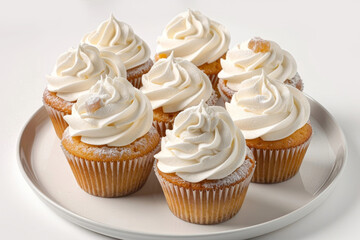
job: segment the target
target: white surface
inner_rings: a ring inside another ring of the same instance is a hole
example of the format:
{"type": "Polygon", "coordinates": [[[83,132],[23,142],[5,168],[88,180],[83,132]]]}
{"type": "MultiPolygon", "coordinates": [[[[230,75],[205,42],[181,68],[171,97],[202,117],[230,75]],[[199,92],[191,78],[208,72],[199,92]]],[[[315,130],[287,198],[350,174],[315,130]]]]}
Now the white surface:
{"type": "Polygon", "coordinates": [[[358,225],[360,219],[360,160],[360,124],[359,89],[360,85],[359,66],[360,44],[359,16],[360,2],[354,0],[332,1],[287,1],[283,0],[269,1],[264,0],[254,1],[177,1],[173,0],[151,1],[79,0],[45,1],[35,0],[33,1],[6,1],[0,9],[0,64],[2,73],[0,90],[1,128],[0,148],[2,158],[0,172],[2,194],[0,208],[0,220],[1,238],[6,239],[110,239],[79,227],[62,219],[37,198],[20,174],[16,161],[16,143],[21,129],[27,120],[42,104],[41,98],[45,83],[44,76],[51,71],[58,55],[72,46],[76,46],[82,35],[93,29],[113,12],[116,17],[129,23],[142,38],[147,41],[154,53],[156,36],[160,34],[163,27],[174,15],[188,7],[199,10],[227,26],[232,36],[231,46],[237,42],[256,35],[275,40],[284,48],[293,54],[298,64],[298,70],[304,80],[305,92],[314,98],[330,111],[344,130],[349,147],[348,162],[345,171],[334,192],[325,203],[312,213],[288,227],[255,239],[360,239],[360,229],[358,225]]]}
{"type": "Polygon", "coordinates": [[[169,210],[160,186],[155,176],[152,172],[144,187],[139,191],[127,197],[107,199],[92,196],[86,193],[78,187],[59,145],[59,140],[56,136],[44,106],[34,114],[21,135],[19,143],[19,163],[25,179],[43,201],[67,219],[91,230],[113,237],[137,239],[164,239],[176,237],[196,239],[229,239],[243,239],[262,235],[288,225],[294,222],[312,211],[322,203],[332,191],[343,171],[346,157],[346,146],[341,131],[332,118],[317,102],[310,100],[311,106],[311,115],[310,119],[314,133],[312,137],[311,143],[298,174],[289,180],[278,184],[259,184],[251,183],[244,202],[239,213],[230,220],[221,224],[206,226],[188,223],[173,216],[169,210]],[[42,147],[47,144],[47,148],[42,147]],[[320,124],[324,122],[329,124],[320,124]]]}

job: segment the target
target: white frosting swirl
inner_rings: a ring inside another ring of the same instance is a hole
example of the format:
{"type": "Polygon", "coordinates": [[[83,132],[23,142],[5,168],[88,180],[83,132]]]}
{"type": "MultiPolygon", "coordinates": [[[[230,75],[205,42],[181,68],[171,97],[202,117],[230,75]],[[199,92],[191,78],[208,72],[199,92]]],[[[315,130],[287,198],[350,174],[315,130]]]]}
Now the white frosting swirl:
{"type": "Polygon", "coordinates": [[[175,57],[182,57],[198,66],[199,66],[205,63],[211,63],[217,60],[226,53],[229,47],[230,39],[230,34],[224,26],[208,18],[198,11],[193,11],[189,9],[188,11],[181,13],[171,20],[164,30],[162,34],[157,41],[158,45],[156,50],[158,54],[163,53],[168,56],[173,50],[175,57]]]}
{"type": "Polygon", "coordinates": [[[81,136],[81,141],[88,144],[97,145],[120,146],[124,146],[133,142],[138,138],[146,134],[150,129],[152,124],[153,114],[149,100],[137,89],[136,89],[124,78],[112,78],[108,77],[101,79],[92,87],[88,93],[81,96],[73,106],[72,110],[72,114],[64,117],[69,125],[69,132],[71,136],[81,136]],[[100,108],[95,108],[94,112],[87,110],[92,108],[98,102],[100,108]]]}
{"type": "Polygon", "coordinates": [[[294,77],[297,72],[297,66],[295,61],[291,54],[281,48],[277,43],[270,41],[270,51],[265,53],[261,52],[256,53],[247,47],[250,40],[248,41],[238,44],[227,52],[226,59],[221,59],[222,70],[219,72],[218,77],[227,81],[227,86],[235,91],[239,90],[239,85],[241,82],[254,76],[260,75],[263,70],[265,71],[267,75],[273,79],[277,79],[282,82],[286,80],[294,77]]]}
{"type": "Polygon", "coordinates": [[[113,77],[116,76],[126,77],[126,71],[124,65],[116,58],[114,54],[108,54],[106,57],[101,55],[97,48],[86,44],[80,44],[77,49],[71,48],[60,56],[51,75],[46,76],[47,82],[47,89],[52,92],[56,92],[57,96],[67,101],[76,101],[80,95],[86,92],[103,76],[108,75],[113,77]]]}
{"type": "Polygon", "coordinates": [[[141,90],[149,99],[154,110],[155,109],[161,107],[165,113],[180,111],[188,107],[198,105],[202,99],[207,100],[209,99],[213,91],[211,83],[208,77],[192,63],[184,59],[178,58],[174,58],[172,54],[168,58],[164,59],[165,58],[160,59],[156,62],[148,73],[142,76],[142,80],[143,86],[141,90]]]}
{"type": "Polygon", "coordinates": [[[239,86],[239,90],[232,98],[230,103],[226,103],[226,108],[236,125],[240,128],[246,139],[254,139],[260,137],[265,141],[273,141],[283,139],[287,137],[305,125],[309,119],[310,113],[310,106],[308,100],[298,89],[267,77],[264,72],[259,76],[255,76],[250,79],[243,81],[239,86]]]}
{"type": "Polygon", "coordinates": [[[160,171],[167,173],[171,173],[175,172],[181,178],[189,182],[199,182],[205,179],[221,179],[229,175],[242,165],[245,159],[248,150],[245,144],[245,140],[241,132],[234,124],[230,116],[223,107],[215,106],[208,106],[202,101],[199,105],[187,109],[180,113],[175,119],[173,130],[166,130],[166,136],[162,138],[161,147],[161,151],[154,157],[159,160],[157,165],[160,171]]]}
{"type": "Polygon", "coordinates": [[[124,64],[127,70],[138,66],[144,63],[150,59],[150,50],[147,44],[140,38],[136,35],[131,27],[127,24],[118,20],[112,15],[109,19],[101,23],[98,28],[94,31],[86,34],[81,41],[95,46],[106,55],[106,52],[111,52],[116,54],[124,64]]]}

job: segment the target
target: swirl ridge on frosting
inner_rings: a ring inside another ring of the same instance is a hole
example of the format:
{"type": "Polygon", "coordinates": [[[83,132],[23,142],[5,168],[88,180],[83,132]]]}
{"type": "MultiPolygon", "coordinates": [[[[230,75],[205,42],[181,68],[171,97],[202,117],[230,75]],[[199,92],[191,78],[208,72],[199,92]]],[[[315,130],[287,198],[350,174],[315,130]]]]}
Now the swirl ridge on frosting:
{"type": "Polygon", "coordinates": [[[175,57],[181,57],[193,63],[197,66],[207,63],[211,63],[217,60],[225,54],[229,47],[230,39],[230,34],[224,26],[208,18],[198,11],[193,11],[188,8],[188,11],[181,13],[172,19],[167,25],[163,31],[162,35],[157,40],[157,48],[156,50],[158,54],[162,53],[168,55],[173,51],[175,57]]]}
{"type": "Polygon", "coordinates": [[[118,20],[112,15],[109,19],[103,22],[99,25],[97,29],[85,35],[81,41],[89,44],[98,47],[101,52],[105,55],[109,52],[115,53],[120,59],[124,64],[127,70],[138,66],[144,63],[149,60],[150,56],[150,50],[147,44],[138,36],[134,32],[131,26],[125,23],[118,20]]]}
{"type": "Polygon", "coordinates": [[[153,114],[149,100],[139,90],[134,88],[125,78],[119,77],[112,78],[108,76],[101,79],[91,88],[89,92],[81,96],[73,106],[72,110],[72,114],[64,117],[69,125],[69,132],[71,136],[81,136],[81,141],[88,144],[95,145],[124,146],[129,144],[146,134],[150,129],[152,124],[153,114]]]}
{"type": "Polygon", "coordinates": [[[87,91],[103,76],[108,75],[113,77],[117,76],[126,77],[126,71],[122,62],[115,58],[115,54],[109,54],[106,56],[102,56],[96,47],[91,46],[87,44],[81,44],[76,48],[71,48],[66,52],[59,56],[53,71],[50,75],[46,76],[47,82],[47,87],[49,91],[54,92],[61,98],[67,101],[76,101],[79,97],[79,96],[87,91]]]}
{"type": "Polygon", "coordinates": [[[239,129],[235,126],[231,118],[224,108],[217,106],[208,106],[203,101],[197,106],[191,107],[180,113],[175,119],[173,130],[166,130],[166,136],[162,138],[161,147],[161,151],[154,156],[158,161],[157,166],[162,172],[169,173],[175,173],[183,179],[189,182],[199,182],[205,179],[221,179],[229,175],[237,169],[244,161],[248,150],[245,143],[245,140],[239,129]]]}
{"type": "Polygon", "coordinates": [[[142,80],[143,86],[141,90],[149,99],[153,108],[154,109],[162,107],[164,113],[173,112],[177,112],[192,106],[198,105],[202,99],[207,100],[209,99],[213,91],[211,83],[208,77],[192,63],[182,58],[174,58],[172,53],[168,58],[159,59],[153,66],[148,73],[142,76],[142,80]]]}
{"type": "Polygon", "coordinates": [[[226,53],[226,59],[221,59],[222,70],[219,72],[218,77],[227,81],[227,86],[232,89],[237,91],[241,82],[255,76],[261,75],[263,70],[270,77],[283,82],[288,79],[292,79],[297,73],[297,65],[292,55],[288,52],[280,48],[280,47],[276,42],[268,41],[270,44],[270,52],[255,52],[251,49],[248,48],[249,40],[236,45],[226,53]]]}
{"type": "Polygon", "coordinates": [[[239,89],[232,98],[230,103],[226,103],[225,107],[234,121],[235,125],[239,127],[246,139],[254,139],[260,137],[265,141],[273,141],[282,139],[287,137],[302,127],[308,122],[310,115],[310,105],[306,97],[297,89],[270,78],[263,71],[261,75],[253,77],[244,81],[239,85],[239,89]]]}

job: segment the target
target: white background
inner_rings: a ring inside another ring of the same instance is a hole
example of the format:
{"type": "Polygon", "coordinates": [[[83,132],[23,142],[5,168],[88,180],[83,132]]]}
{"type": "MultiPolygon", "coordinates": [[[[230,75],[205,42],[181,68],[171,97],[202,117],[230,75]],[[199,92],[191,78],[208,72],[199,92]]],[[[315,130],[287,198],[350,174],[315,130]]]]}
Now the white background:
{"type": "Polygon", "coordinates": [[[336,119],[345,133],[349,149],[348,164],[335,190],[324,204],[303,219],[287,227],[255,239],[360,239],[360,176],[359,172],[360,168],[360,83],[360,2],[347,0],[339,1],[272,1],[260,0],[254,1],[198,0],[130,1],[73,0],[45,1],[36,0],[32,1],[2,1],[0,9],[0,65],[1,69],[0,106],[0,148],[2,158],[0,168],[0,239],[109,239],[68,222],[57,215],[38,199],[22,177],[16,162],[16,143],[22,128],[31,115],[42,105],[42,93],[46,84],[45,75],[50,73],[59,54],[71,47],[76,47],[82,36],[95,28],[112,13],[120,20],[129,23],[138,35],[147,41],[154,55],[157,37],[171,17],[188,8],[196,9],[227,26],[232,36],[231,45],[254,36],[260,36],[277,42],[294,56],[298,64],[298,71],[304,80],[305,92],[322,104],[336,119]]]}

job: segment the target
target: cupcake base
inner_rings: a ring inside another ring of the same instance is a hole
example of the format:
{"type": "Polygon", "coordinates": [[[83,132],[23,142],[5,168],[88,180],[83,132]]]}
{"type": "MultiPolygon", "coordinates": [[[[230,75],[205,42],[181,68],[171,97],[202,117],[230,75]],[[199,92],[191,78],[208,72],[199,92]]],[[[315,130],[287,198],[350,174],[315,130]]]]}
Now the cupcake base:
{"type": "Polygon", "coordinates": [[[65,130],[68,126],[67,122],[64,119],[65,113],[57,110],[46,104],[44,104],[46,110],[52,123],[57,136],[60,140],[62,137],[62,135],[65,130]]]}
{"type": "Polygon", "coordinates": [[[68,126],[67,122],[62,118],[66,115],[71,114],[71,110],[72,106],[75,103],[66,101],[56,96],[56,94],[45,89],[44,93],[43,94],[43,104],[50,118],[56,133],[56,134],[60,140],[61,139],[63,133],[68,126]]]}
{"type": "Polygon", "coordinates": [[[112,147],[100,146],[98,147],[82,143],[78,145],[79,140],[73,139],[68,134],[66,129],[62,142],[62,148],[77,182],[80,187],[86,192],[92,195],[102,197],[119,197],[131,194],[139,190],[145,183],[149,175],[153,165],[154,160],[154,156],[160,149],[160,139],[156,130],[153,127],[148,134],[129,145],[124,147],[112,147]],[[151,139],[150,147],[144,146],[147,139],[151,139]],[[148,153],[138,154],[144,151],[148,153]]]}
{"type": "Polygon", "coordinates": [[[173,127],[173,121],[175,120],[173,120],[169,122],[159,121],[154,120],[153,123],[153,125],[160,135],[162,137],[164,137],[166,134],[166,130],[169,129],[171,130],[173,127]]]}
{"type": "Polygon", "coordinates": [[[219,93],[221,97],[224,101],[229,103],[230,102],[232,97],[236,92],[236,91],[229,88],[226,84],[226,80],[220,79],[218,84],[217,86],[219,93]]]}
{"type": "Polygon", "coordinates": [[[157,167],[155,162],[154,168],[155,173],[160,183],[170,210],[177,217],[185,221],[198,224],[215,224],[223,222],[231,218],[238,213],[243,203],[251,179],[255,168],[255,161],[249,158],[247,158],[242,166],[240,167],[227,177],[219,180],[205,180],[199,183],[190,183],[183,180],[174,174],[170,174],[162,173],[157,167]]]}
{"type": "Polygon", "coordinates": [[[222,70],[221,63],[220,64],[221,59],[225,59],[226,54],[225,54],[217,60],[211,63],[206,63],[197,67],[201,70],[208,76],[213,88],[217,95],[218,96],[220,96],[220,94],[217,87],[219,79],[218,77],[218,73],[222,70]]]}
{"type": "Polygon", "coordinates": [[[253,140],[247,140],[247,144],[253,154],[257,164],[252,181],[256,183],[277,183],[285,181],[293,177],[299,170],[311,140],[312,130],[310,125],[306,124],[305,126],[286,138],[282,140],[271,142],[263,141],[259,139],[253,140]],[[293,143],[293,146],[282,146],[284,144],[293,143]]]}
{"type": "Polygon", "coordinates": [[[153,61],[150,59],[141,65],[127,70],[127,78],[130,83],[136,88],[139,89],[142,87],[142,75],[147,73],[151,68],[153,64],[153,61]]]}

